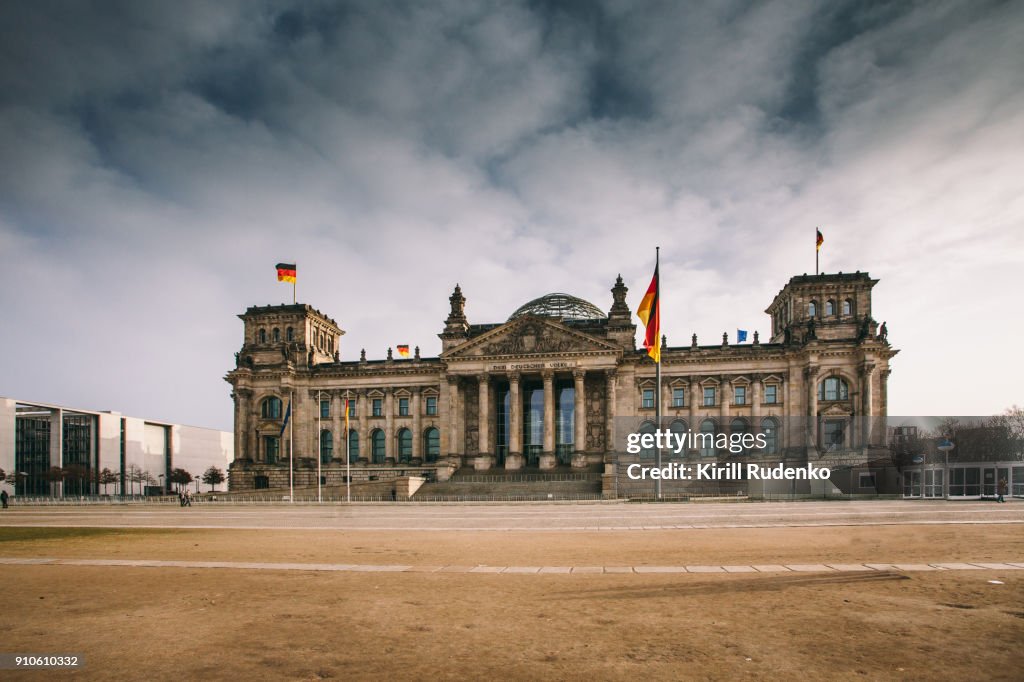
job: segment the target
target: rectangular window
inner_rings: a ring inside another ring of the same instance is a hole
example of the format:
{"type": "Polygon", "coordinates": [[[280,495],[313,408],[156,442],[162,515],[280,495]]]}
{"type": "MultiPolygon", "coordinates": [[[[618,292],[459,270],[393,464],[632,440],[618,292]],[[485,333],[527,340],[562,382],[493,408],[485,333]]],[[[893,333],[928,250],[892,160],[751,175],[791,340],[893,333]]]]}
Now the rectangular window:
{"type": "Polygon", "coordinates": [[[874,473],[860,473],[858,486],[863,489],[865,488],[876,489],[876,479],[874,473]]]}
{"type": "Polygon", "coordinates": [[[356,417],[356,399],[349,399],[348,404],[348,415],[350,419],[356,417]]]}
{"type": "Polygon", "coordinates": [[[685,397],[685,388],[673,388],[672,395],[672,407],[684,407],[685,397]]]}
{"type": "Polygon", "coordinates": [[[823,448],[827,451],[836,451],[842,449],[845,443],[845,436],[844,432],[845,422],[841,420],[825,420],[824,425],[822,442],[823,448]]]}
{"type": "Polygon", "coordinates": [[[326,400],[321,400],[320,405],[320,414],[321,418],[326,419],[330,417],[330,399],[326,400]]]}
{"type": "Polygon", "coordinates": [[[382,406],[383,400],[379,398],[374,398],[372,402],[372,416],[377,417],[382,416],[383,412],[382,406]]]}
{"type": "Polygon", "coordinates": [[[642,394],[642,408],[654,408],[655,404],[654,389],[643,389],[642,394]]]}
{"type": "Polygon", "coordinates": [[[716,403],[716,391],[715,387],[705,387],[703,390],[703,406],[714,406],[716,403]]]}
{"type": "Polygon", "coordinates": [[[735,386],[734,389],[734,405],[746,405],[746,386],[735,386]]]}
{"type": "Polygon", "coordinates": [[[777,394],[778,387],[773,384],[771,385],[766,385],[765,388],[764,402],[767,404],[776,404],[778,401],[778,392],[777,394]]]}
{"type": "Polygon", "coordinates": [[[404,397],[399,399],[399,416],[409,416],[409,399],[404,397]]]}
{"type": "Polygon", "coordinates": [[[426,397],[426,414],[432,416],[437,414],[437,397],[431,396],[426,397]]]}

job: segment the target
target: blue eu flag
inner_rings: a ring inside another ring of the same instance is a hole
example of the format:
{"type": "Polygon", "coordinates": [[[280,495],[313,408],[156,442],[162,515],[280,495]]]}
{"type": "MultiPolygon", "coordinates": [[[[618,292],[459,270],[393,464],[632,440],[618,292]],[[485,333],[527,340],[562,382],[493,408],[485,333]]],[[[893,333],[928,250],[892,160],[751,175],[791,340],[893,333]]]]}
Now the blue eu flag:
{"type": "Polygon", "coordinates": [[[737,343],[742,343],[746,341],[748,332],[745,330],[741,330],[737,329],[737,343]]]}

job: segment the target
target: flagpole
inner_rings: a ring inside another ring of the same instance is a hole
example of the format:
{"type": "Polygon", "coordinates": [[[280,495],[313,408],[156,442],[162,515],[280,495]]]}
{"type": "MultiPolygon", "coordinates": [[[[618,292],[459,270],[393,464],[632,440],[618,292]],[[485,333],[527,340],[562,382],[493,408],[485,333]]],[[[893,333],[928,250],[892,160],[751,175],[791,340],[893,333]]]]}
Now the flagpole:
{"type": "Polygon", "coordinates": [[[349,390],[346,388],[345,418],[346,428],[345,438],[346,442],[346,498],[348,503],[351,503],[351,466],[350,449],[349,426],[349,390]]]}
{"type": "MultiPolygon", "coordinates": [[[[294,502],[294,424],[295,419],[291,418],[289,426],[289,483],[290,491],[289,500],[292,505],[294,502]]],[[[294,408],[294,391],[291,391],[289,403],[290,407],[294,408]]]]}
{"type": "MultiPolygon", "coordinates": [[[[656,247],[656,273],[658,273],[656,280],[655,305],[653,313],[656,317],[655,344],[659,351],[656,366],[656,384],[655,397],[656,419],[656,431],[661,429],[661,353],[660,302],[660,272],[659,268],[660,254],[660,247],[656,247]]],[[[660,471],[662,464],[662,449],[660,445],[660,437],[656,441],[656,467],[660,471]]],[[[656,499],[660,501],[662,497],[662,488],[660,475],[656,480],[656,499]]]]}
{"type": "Polygon", "coordinates": [[[817,242],[817,235],[819,231],[819,227],[816,227],[816,234],[815,238],[816,250],[816,266],[815,271],[816,277],[819,273],[819,262],[820,246],[817,242]]]}
{"type": "Polygon", "coordinates": [[[318,484],[318,504],[322,504],[322,490],[321,486],[322,476],[321,468],[322,460],[322,415],[321,392],[319,389],[317,393],[318,427],[318,458],[317,462],[318,484]]]}
{"type": "Polygon", "coordinates": [[[296,275],[293,279],[293,305],[297,303],[297,262],[296,265],[296,272],[295,270],[296,275]]]}

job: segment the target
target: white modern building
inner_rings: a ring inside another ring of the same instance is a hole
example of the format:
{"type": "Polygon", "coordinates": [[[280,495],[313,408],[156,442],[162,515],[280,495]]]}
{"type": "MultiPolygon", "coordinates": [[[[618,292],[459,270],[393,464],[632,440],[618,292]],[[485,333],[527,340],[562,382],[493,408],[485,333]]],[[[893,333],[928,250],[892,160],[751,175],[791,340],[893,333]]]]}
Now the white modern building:
{"type": "MultiPolygon", "coordinates": [[[[7,475],[1,486],[11,495],[40,496],[44,495],[155,494],[173,489],[171,474],[176,469],[184,469],[198,481],[210,467],[216,467],[226,474],[233,458],[233,433],[126,416],[116,412],[82,409],[0,397],[0,468],[7,475]]],[[[226,479],[214,489],[227,490],[226,479]]],[[[200,483],[201,490],[209,490],[211,486],[200,483]]]]}

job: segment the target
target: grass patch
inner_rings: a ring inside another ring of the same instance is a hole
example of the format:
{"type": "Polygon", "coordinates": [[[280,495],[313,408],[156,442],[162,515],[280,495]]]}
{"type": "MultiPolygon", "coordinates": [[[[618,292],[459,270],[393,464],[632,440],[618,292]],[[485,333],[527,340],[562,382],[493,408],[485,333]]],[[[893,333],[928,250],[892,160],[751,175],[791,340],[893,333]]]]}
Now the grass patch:
{"type": "Polygon", "coordinates": [[[75,539],[98,537],[132,537],[174,534],[181,532],[176,529],[135,529],[113,528],[75,527],[0,527],[0,542],[10,542],[29,541],[75,539]]]}

